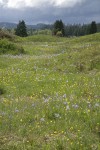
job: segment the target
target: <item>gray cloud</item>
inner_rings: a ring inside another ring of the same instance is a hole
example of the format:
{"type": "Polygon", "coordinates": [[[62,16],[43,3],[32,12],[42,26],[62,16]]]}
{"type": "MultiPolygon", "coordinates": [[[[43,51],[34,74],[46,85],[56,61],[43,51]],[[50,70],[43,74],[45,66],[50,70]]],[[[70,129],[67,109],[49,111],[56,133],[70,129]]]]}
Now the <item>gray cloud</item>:
{"type": "Polygon", "coordinates": [[[81,3],[87,0],[41,0],[43,1],[39,0],[0,0],[0,2],[3,7],[14,8],[18,9],[28,7],[33,7],[40,8],[42,5],[42,7],[46,7],[47,5],[51,6],[49,5],[61,8],[68,7],[72,7],[78,3],[81,3]]]}
{"type": "MultiPolygon", "coordinates": [[[[58,7],[52,4],[52,5],[49,3],[47,3],[46,7],[45,5],[37,7],[29,7],[29,6],[22,8],[21,7],[17,9],[9,7],[3,7],[5,6],[1,4],[0,7],[0,22],[4,21],[11,22],[17,22],[22,19],[23,19],[29,24],[35,24],[40,22],[47,23],[52,23],[57,19],[62,19],[65,24],[70,23],[86,23],[90,22],[94,20],[98,22],[100,22],[100,7],[99,9],[100,4],[100,0],[81,0],[83,1],[78,0],[78,1],[76,0],[76,3],[71,7],[70,5],[66,4],[65,7],[62,7],[64,5],[60,5],[61,7],[58,7]]],[[[71,0],[69,0],[67,1],[71,2],[71,0]]],[[[5,0],[6,3],[7,0],[5,0]]],[[[47,0],[46,0],[44,1],[49,1],[47,0]]],[[[58,1],[59,3],[60,1],[60,0],[58,1]]],[[[66,0],[62,1],[65,2],[65,1],[66,0]]],[[[41,0],[37,0],[39,1],[41,0]]],[[[57,0],[55,1],[57,2],[57,0]]],[[[31,3],[31,0],[30,1],[31,3]]],[[[53,0],[52,1],[53,3],[53,0]]]]}

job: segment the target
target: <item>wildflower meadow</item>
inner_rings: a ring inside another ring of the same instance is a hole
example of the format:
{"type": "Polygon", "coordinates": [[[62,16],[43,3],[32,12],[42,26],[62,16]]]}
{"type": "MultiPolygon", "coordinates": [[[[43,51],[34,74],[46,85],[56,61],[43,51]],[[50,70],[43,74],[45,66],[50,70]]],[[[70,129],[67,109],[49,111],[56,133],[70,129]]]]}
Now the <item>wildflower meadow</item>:
{"type": "Polygon", "coordinates": [[[100,34],[95,34],[82,37],[65,38],[61,37],[55,37],[48,35],[36,35],[24,38],[17,38],[14,40],[14,44],[24,48],[25,53],[16,55],[10,54],[0,54],[0,150],[100,150],[100,34]]]}

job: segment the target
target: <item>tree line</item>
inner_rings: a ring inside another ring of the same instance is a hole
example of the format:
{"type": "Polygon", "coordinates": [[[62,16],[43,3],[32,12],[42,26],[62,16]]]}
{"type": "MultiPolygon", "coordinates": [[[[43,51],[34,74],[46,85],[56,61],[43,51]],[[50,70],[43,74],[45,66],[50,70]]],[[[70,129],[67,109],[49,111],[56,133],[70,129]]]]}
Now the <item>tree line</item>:
{"type": "MultiPolygon", "coordinates": [[[[59,36],[69,36],[67,37],[72,36],[81,36],[90,34],[94,34],[94,33],[98,32],[97,25],[95,21],[92,21],[91,24],[82,24],[84,25],[79,24],[67,25],[63,25],[65,24],[61,21],[63,20],[58,20],[54,23],[53,30],[53,34],[59,36]]],[[[100,29],[100,24],[99,27],[100,29]]]]}
{"type": "MultiPolygon", "coordinates": [[[[89,24],[82,24],[84,25],[79,24],[75,24],[71,25],[72,24],[66,25],[65,26],[62,20],[56,20],[53,25],[48,25],[47,24],[46,29],[50,29],[52,31],[52,35],[59,36],[68,36],[66,37],[75,36],[82,36],[90,34],[93,34],[97,32],[100,32],[100,23],[97,24],[95,21],[93,21],[89,24]]],[[[15,30],[15,34],[19,36],[24,37],[28,36],[27,30],[28,31],[24,20],[21,21],[19,21],[19,22],[16,29],[15,30]]]]}

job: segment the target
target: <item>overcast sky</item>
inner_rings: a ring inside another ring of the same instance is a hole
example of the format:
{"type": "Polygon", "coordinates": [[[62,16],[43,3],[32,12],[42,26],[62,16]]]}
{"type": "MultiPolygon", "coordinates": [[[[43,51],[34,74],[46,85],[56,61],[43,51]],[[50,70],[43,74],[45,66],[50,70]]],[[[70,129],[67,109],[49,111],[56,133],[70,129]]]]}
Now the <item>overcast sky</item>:
{"type": "Polygon", "coordinates": [[[60,19],[66,24],[77,23],[89,23],[92,21],[100,22],[100,0],[0,0],[0,22],[11,22],[18,23],[19,20],[25,20],[26,24],[48,23],[53,23],[55,20],[60,19]]]}

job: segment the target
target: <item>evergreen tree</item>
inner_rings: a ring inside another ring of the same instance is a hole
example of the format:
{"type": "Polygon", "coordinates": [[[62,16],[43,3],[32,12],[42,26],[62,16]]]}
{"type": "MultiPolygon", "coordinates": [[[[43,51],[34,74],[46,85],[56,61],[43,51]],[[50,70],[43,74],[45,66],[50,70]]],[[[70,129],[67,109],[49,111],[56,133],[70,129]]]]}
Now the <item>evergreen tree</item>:
{"type": "Polygon", "coordinates": [[[90,26],[90,34],[93,34],[97,32],[97,26],[95,21],[92,21],[92,22],[90,26]]]}
{"type": "Polygon", "coordinates": [[[27,35],[27,30],[26,25],[24,21],[24,20],[18,22],[20,23],[18,24],[17,27],[15,31],[15,34],[22,37],[26,37],[27,35]]]}
{"type": "Polygon", "coordinates": [[[56,22],[54,24],[53,34],[56,35],[58,35],[57,32],[59,33],[60,32],[59,36],[60,34],[60,36],[64,36],[65,34],[64,24],[63,24],[62,20],[56,20],[56,22]]]}
{"type": "Polygon", "coordinates": [[[97,23],[97,32],[100,32],[100,23],[97,23]]]}

